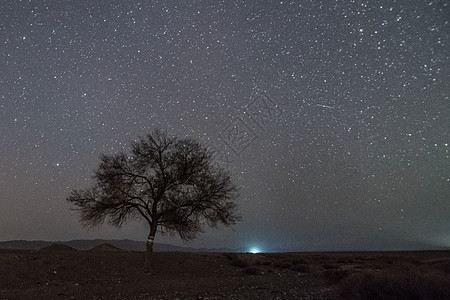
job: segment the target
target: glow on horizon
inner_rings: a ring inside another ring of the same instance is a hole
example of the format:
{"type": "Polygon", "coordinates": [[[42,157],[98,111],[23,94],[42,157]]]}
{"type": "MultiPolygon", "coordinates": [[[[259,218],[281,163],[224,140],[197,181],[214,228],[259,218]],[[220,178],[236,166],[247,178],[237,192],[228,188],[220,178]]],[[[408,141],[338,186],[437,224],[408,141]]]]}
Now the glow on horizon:
{"type": "Polygon", "coordinates": [[[254,248],[251,248],[249,252],[255,254],[259,253],[262,251],[258,248],[256,247],[252,247],[254,248]]]}

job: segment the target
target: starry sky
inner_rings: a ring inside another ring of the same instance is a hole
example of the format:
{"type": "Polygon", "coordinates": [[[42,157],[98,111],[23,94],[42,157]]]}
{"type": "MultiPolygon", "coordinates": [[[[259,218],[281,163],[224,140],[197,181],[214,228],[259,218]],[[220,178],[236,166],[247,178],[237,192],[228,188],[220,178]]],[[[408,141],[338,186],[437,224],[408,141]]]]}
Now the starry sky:
{"type": "MultiPolygon", "coordinates": [[[[253,1],[240,0],[196,1],[0,0],[0,240],[21,239],[63,240],[100,238],[145,240],[148,230],[144,223],[131,223],[120,230],[106,225],[98,229],[84,229],[65,198],[71,190],[88,187],[100,156],[129,150],[130,142],[158,128],[178,136],[198,139],[214,151],[214,163],[231,171],[240,191],[238,202],[243,219],[237,226],[207,232],[187,245],[195,247],[259,248],[264,251],[281,249],[312,250],[378,250],[450,247],[450,5],[446,0],[376,1],[253,1]]],[[[156,241],[184,245],[178,238],[157,236],[156,241]]]]}

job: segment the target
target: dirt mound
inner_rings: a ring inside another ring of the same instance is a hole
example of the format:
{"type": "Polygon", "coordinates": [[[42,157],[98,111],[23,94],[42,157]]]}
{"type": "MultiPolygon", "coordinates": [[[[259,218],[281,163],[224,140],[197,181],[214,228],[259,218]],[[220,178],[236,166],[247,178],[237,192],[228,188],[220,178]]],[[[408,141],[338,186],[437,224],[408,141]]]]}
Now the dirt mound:
{"type": "Polygon", "coordinates": [[[90,251],[105,251],[114,252],[123,251],[123,250],[113,245],[106,243],[104,243],[99,245],[94,247],[95,248],[90,249],[90,251]]]}
{"type": "Polygon", "coordinates": [[[46,252],[72,252],[77,251],[76,249],[66,245],[62,244],[53,244],[46,247],[39,249],[39,251],[46,252]]]}

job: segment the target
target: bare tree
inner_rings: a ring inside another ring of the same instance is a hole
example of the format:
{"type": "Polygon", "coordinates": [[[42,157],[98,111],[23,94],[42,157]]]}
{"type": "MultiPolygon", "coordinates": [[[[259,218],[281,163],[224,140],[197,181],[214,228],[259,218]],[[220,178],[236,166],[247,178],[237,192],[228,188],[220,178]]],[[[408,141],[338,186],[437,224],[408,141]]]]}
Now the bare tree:
{"type": "Polygon", "coordinates": [[[237,196],[236,186],[231,181],[229,173],[222,169],[213,166],[211,153],[198,142],[192,139],[179,139],[169,136],[165,133],[156,130],[145,138],[133,143],[131,154],[101,155],[101,161],[94,175],[95,184],[91,187],[81,190],[73,190],[66,200],[75,205],[81,216],[81,222],[88,226],[99,226],[105,221],[119,228],[128,221],[137,218],[145,220],[149,225],[149,233],[146,245],[146,256],[144,268],[146,273],[152,273],[152,260],[153,244],[156,232],[177,234],[184,240],[194,239],[203,228],[204,224],[214,227],[221,223],[227,226],[235,224],[240,218],[237,214],[235,200],[237,196]]]}

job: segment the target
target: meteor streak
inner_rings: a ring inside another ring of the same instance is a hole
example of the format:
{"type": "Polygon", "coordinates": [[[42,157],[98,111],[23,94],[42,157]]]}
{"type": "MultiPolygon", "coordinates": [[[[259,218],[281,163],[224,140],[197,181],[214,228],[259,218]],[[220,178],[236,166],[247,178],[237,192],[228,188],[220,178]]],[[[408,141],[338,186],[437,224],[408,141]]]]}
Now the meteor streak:
{"type": "Polygon", "coordinates": [[[320,104],[315,104],[318,106],[326,108],[334,109],[336,108],[331,106],[320,104]]]}

